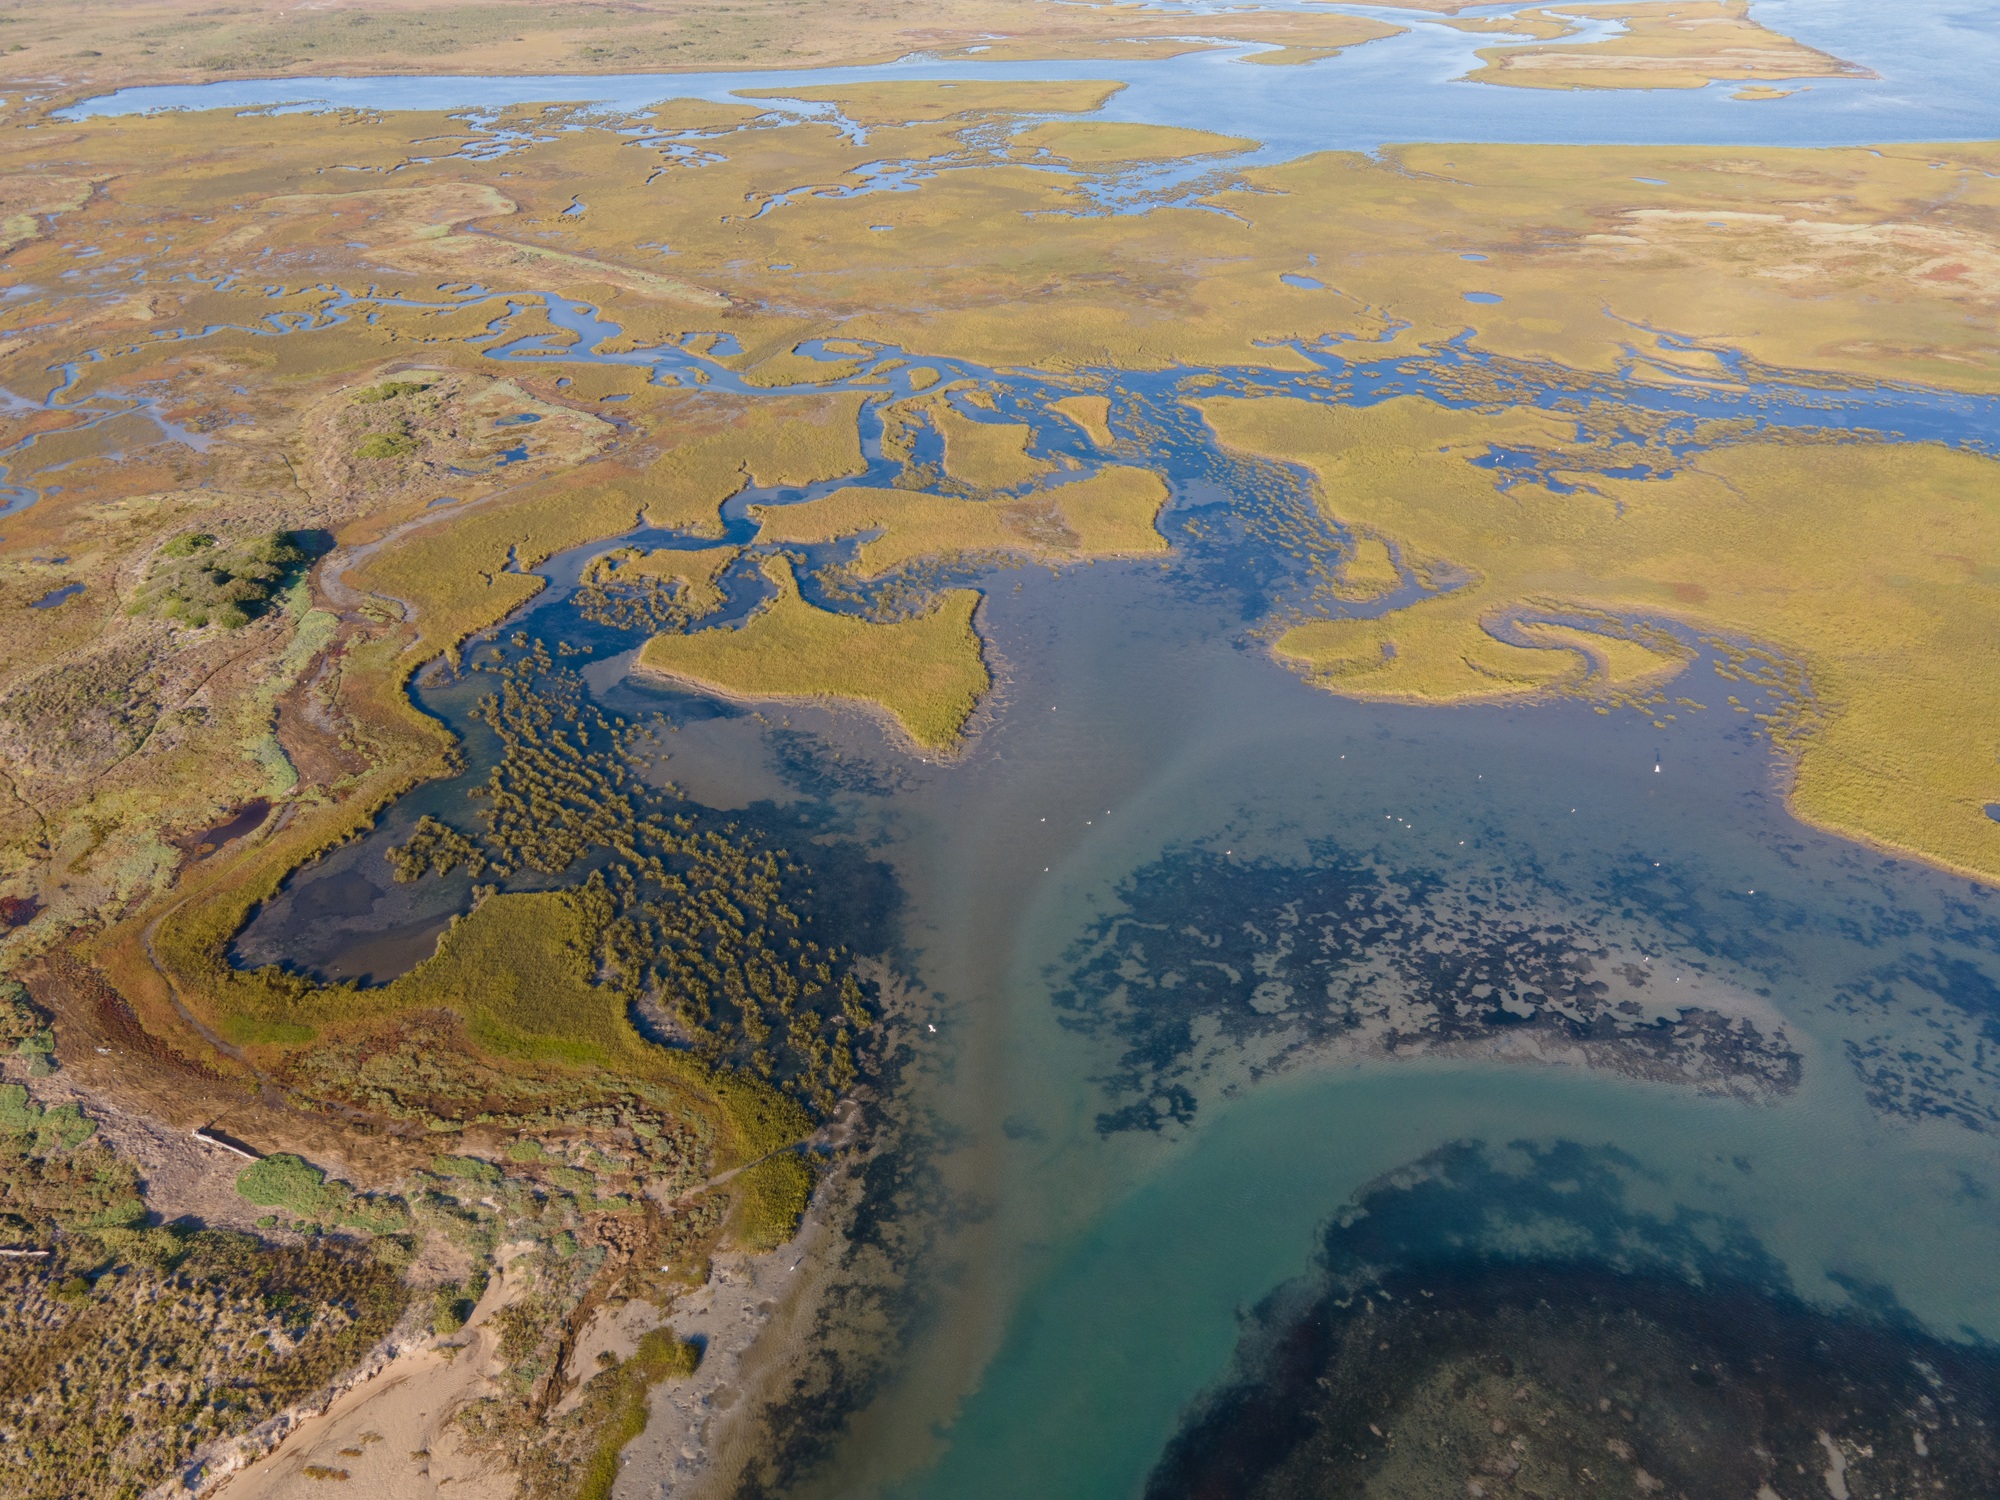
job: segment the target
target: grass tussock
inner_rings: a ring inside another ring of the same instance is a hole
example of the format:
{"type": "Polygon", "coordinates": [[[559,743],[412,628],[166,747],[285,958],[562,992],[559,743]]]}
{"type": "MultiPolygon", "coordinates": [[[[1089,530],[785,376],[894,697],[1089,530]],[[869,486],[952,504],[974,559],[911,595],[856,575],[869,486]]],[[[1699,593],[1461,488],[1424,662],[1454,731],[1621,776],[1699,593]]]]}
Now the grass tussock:
{"type": "Polygon", "coordinates": [[[642,650],[637,665],[745,698],[841,699],[875,704],[893,717],[919,745],[939,749],[952,747],[991,681],[971,619],[980,597],[975,590],[949,590],[929,614],[887,625],[817,609],[802,600],[788,564],[775,558],[766,568],[780,592],[740,628],[653,637],[642,650]]]}
{"type": "Polygon", "coordinates": [[[793,1239],[808,1205],[816,1180],[811,1163],[797,1151],[783,1151],[747,1167],[731,1180],[732,1211],[726,1226],[731,1240],[742,1249],[763,1253],[793,1239]]]}

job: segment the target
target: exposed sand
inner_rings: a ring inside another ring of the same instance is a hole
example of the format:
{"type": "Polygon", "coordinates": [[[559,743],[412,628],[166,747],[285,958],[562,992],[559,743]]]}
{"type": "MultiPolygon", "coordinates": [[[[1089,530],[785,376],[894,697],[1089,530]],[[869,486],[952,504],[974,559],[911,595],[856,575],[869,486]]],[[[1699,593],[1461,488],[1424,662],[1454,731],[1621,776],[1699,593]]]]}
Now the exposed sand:
{"type": "MultiPolygon", "coordinates": [[[[441,1344],[425,1339],[410,1344],[336,1397],[323,1413],[304,1417],[284,1431],[273,1451],[233,1473],[221,1473],[206,1493],[226,1495],[227,1500],[263,1500],[310,1495],[325,1499],[327,1481],[347,1481],[354,1487],[339,1493],[385,1500],[493,1500],[508,1500],[516,1491],[516,1481],[499,1460],[467,1450],[452,1418],[469,1401],[483,1393],[497,1367],[497,1338],[490,1321],[525,1289],[525,1279],[508,1277],[504,1270],[495,1276],[463,1331],[441,1344]]],[[[225,1454],[215,1462],[218,1469],[229,1461],[225,1454]]]]}
{"type": "Polygon", "coordinates": [[[625,1462],[613,1492],[614,1500],[650,1500],[692,1494],[712,1473],[716,1457],[728,1447],[731,1419],[756,1408],[755,1393],[773,1359],[750,1356],[782,1341],[787,1326],[809,1303],[815,1263],[835,1241],[813,1210],[809,1211],[798,1238],[764,1255],[723,1254],[715,1257],[709,1282],[680,1301],[667,1320],[680,1336],[705,1342],[702,1362],[692,1379],[664,1382],[653,1391],[646,1430],[623,1450],[625,1462]]]}

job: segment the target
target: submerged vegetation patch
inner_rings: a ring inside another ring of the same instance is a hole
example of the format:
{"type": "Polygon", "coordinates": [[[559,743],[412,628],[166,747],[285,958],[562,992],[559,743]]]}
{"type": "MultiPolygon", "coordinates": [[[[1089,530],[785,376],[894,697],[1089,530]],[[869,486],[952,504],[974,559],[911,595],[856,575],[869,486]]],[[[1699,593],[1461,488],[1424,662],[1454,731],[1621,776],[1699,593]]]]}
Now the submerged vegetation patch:
{"type": "Polygon", "coordinates": [[[1315,1056],[1462,1054],[1580,1064],[1758,1098],[1796,1087],[1802,1063],[1772,1013],[1745,994],[1695,974],[1697,985],[1678,983],[1643,954],[1574,916],[1555,914],[1502,875],[1475,881],[1421,870],[1395,870],[1320,844],[1303,865],[1190,848],[1172,851],[1122,882],[1117,910],[1099,919],[1072,952],[1053,999],[1067,1027],[1101,1037],[1119,1048],[1115,1065],[1100,1079],[1114,1102],[1097,1120],[1100,1131],[1159,1130],[1191,1122],[1201,1101],[1229,1083],[1315,1056]]]}
{"type": "Polygon", "coordinates": [[[1665,1218],[1638,1208],[1650,1188],[1618,1153],[1561,1142],[1498,1149],[1454,1144],[1369,1187],[1327,1227],[1313,1274],[1270,1295],[1249,1321],[1231,1376],[1194,1410],[1148,1481],[1148,1500],[1197,1494],[1232,1500],[1396,1500],[1610,1493],[1671,1496],[1988,1493],[2000,1479],[2000,1363],[1989,1345],[1945,1342],[1923,1333],[1881,1288],[1850,1283],[1851,1305],[1831,1313],[1798,1297],[1777,1259],[1738,1223],[1684,1208],[1665,1218]]]}

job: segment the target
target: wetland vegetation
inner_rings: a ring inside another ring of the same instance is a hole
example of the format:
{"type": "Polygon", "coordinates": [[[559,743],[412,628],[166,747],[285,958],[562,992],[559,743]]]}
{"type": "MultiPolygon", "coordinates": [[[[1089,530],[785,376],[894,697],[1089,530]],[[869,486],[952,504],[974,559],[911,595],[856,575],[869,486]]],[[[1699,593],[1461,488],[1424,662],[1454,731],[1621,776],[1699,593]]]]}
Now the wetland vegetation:
{"type": "MultiPolygon", "coordinates": [[[[793,6],[642,4],[614,28],[587,8],[452,3],[309,15],[254,3],[194,16],[132,0],[97,37],[90,7],[5,20],[14,88],[3,119],[0,546],[0,1062],[3,1483],[10,1493],[137,1495],[181,1472],[210,1484],[372,1360],[485,1360],[449,1431],[534,1497],[611,1495],[667,1384],[735,1378],[669,1323],[750,1265],[815,1261],[781,1315],[796,1358],[747,1376],[717,1461],[752,1495],[814,1483],[936,1320],[994,1201],[947,1171],[977,1132],[952,1119],[956,1032],[1001,981],[913,987],[956,961],[901,926],[920,839],[879,807],[939,808],[937,781],[1032,757],[1009,692],[1050,665],[1003,657],[991,596],[1039,568],[1068,590],[1133,577],[1347,705],[1576,705],[1656,728],[1741,712],[1805,821],[1990,882],[2000,871],[1995,774],[1994,146],[1397,146],[1276,158],[1246,136],[1115,119],[1126,64],[1237,48],[1282,73],[1459,27],[1482,41],[1477,83],[1535,89],[1859,82],[1866,69],[1761,26],[1742,3],[1564,6],[1502,19],[1246,10],[1204,17],[1014,0],[896,0],[810,27],[793,6]],[[948,59],[1058,60],[1061,78],[834,78],[603,113],[584,106],[59,114],[93,82],[386,68],[589,70],[888,61],[917,46],[948,59]],[[341,981],[267,943],[329,881],[411,918],[374,982],[341,981]],[[709,806],[673,779],[734,755],[774,766],[772,786],[709,806]],[[775,724],[796,703],[877,708],[889,734],[775,724]],[[1731,688],[1726,705],[1673,696],[1699,671],[1731,688]],[[680,753],[674,736],[706,723],[729,750],[680,753]]],[[[1464,1146],[1364,1191],[1161,1462],[1155,1493],[1497,1495],[1616,1478],[1640,1489],[1790,1486],[1817,1471],[1974,1489],[1994,1472],[1983,1353],[1916,1328],[1884,1293],[1872,1319],[1811,1306],[1733,1226],[1659,1221],[1618,1202],[1621,1162],[1537,1156],[1532,1193],[1464,1146]],[[1434,1229],[1528,1210],[1570,1231],[1568,1255],[1447,1253],[1434,1229]]],[[[1559,907],[1532,850],[1468,869],[1321,838],[1289,857],[1211,849],[1202,837],[1126,851],[1034,992],[1092,1152],[1176,1151],[1256,1081],[1326,1062],[1554,1062],[1724,1101],[1788,1108],[1840,1066],[1871,1112],[1978,1135],[2000,1122],[1989,976],[1953,947],[1823,987],[1866,1024],[1826,1047],[1717,939],[1674,994],[1610,914],[1559,907]]],[[[1062,856],[968,845],[917,904],[1011,914],[1062,856]]],[[[986,1136],[1041,1151],[1047,1124],[1010,1114],[986,1136]]],[[[964,946],[997,970],[1014,958],[978,918],[964,946]]],[[[1984,943],[1975,895],[1936,929],[1984,943]]],[[[337,1453],[300,1472],[351,1480],[337,1453]]]]}

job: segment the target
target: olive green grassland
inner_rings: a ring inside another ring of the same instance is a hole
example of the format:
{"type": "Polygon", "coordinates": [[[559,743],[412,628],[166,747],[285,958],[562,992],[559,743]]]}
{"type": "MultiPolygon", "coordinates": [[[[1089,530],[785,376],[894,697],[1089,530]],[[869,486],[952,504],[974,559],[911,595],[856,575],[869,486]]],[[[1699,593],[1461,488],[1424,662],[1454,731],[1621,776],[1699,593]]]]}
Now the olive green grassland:
{"type": "Polygon", "coordinates": [[[916,559],[954,554],[1014,551],[1049,557],[1103,556],[1160,552],[1169,546],[1154,523],[1169,494],[1163,480],[1150,470],[1115,467],[1017,500],[969,500],[893,489],[847,488],[803,504],[754,508],[762,542],[819,543],[873,531],[882,533],[859,543],[858,572],[865,577],[878,577],[916,559]]]}
{"type": "Polygon", "coordinates": [[[668,675],[729,696],[747,699],[841,700],[879,707],[918,745],[931,751],[952,749],[990,682],[978,636],[971,623],[980,595],[968,589],[946,591],[929,613],[888,624],[816,609],[801,598],[788,563],[773,557],[765,566],[779,593],[739,627],[654,636],[641,650],[636,669],[668,675]]]}
{"type": "Polygon", "coordinates": [[[410,604],[426,655],[455,651],[469,637],[500,622],[539,592],[544,582],[530,571],[558,552],[634,529],[643,517],[648,524],[719,536],[721,503],[746,485],[799,485],[860,472],[865,467],[854,426],[860,395],[841,394],[824,397],[778,397],[738,406],[716,430],[684,442],[638,472],[590,468],[465,516],[446,517],[379,551],[350,575],[360,587],[410,604]]]}

